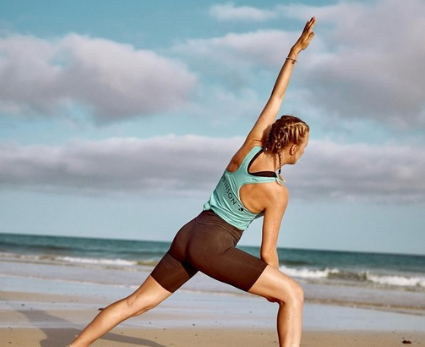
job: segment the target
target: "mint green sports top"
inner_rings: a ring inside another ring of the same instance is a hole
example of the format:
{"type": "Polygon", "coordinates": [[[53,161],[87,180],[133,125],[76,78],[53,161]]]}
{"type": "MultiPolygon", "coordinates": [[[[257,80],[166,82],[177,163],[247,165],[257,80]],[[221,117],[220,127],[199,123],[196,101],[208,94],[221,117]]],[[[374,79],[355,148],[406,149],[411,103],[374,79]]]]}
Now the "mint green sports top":
{"type": "Polygon", "coordinates": [[[246,230],[253,220],[262,216],[264,213],[255,214],[251,212],[245,207],[241,201],[239,193],[241,187],[246,184],[250,184],[276,182],[282,183],[274,172],[249,173],[248,171],[252,161],[258,156],[263,149],[258,145],[251,150],[243,160],[238,169],[234,172],[225,171],[210,198],[203,206],[203,210],[211,210],[214,212],[228,223],[241,230],[246,230]]]}

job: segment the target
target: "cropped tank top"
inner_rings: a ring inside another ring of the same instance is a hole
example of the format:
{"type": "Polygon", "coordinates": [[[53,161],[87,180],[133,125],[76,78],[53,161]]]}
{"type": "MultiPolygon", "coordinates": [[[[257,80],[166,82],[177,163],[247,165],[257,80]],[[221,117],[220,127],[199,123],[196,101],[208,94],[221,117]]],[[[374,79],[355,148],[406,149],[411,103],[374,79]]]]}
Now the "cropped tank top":
{"type": "Polygon", "coordinates": [[[277,182],[281,183],[279,179],[275,173],[270,171],[255,173],[248,172],[250,166],[253,161],[263,150],[260,146],[256,146],[246,156],[239,167],[235,172],[230,172],[225,170],[210,198],[203,206],[203,210],[211,210],[228,223],[241,230],[246,230],[253,220],[263,216],[263,213],[255,214],[248,210],[241,201],[239,193],[241,187],[246,184],[277,182]]]}

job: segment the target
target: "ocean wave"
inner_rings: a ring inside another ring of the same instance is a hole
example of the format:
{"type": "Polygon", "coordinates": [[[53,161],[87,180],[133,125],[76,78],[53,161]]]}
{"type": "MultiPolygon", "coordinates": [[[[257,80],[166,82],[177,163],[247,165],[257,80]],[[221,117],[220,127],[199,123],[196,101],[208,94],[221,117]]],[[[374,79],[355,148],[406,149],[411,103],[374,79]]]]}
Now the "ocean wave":
{"type": "Polygon", "coordinates": [[[366,277],[368,281],[379,284],[384,285],[398,286],[405,287],[420,287],[425,288],[425,277],[416,277],[396,276],[392,276],[384,275],[386,276],[375,275],[367,273],[366,277]]]}
{"type": "Polygon", "coordinates": [[[284,266],[280,266],[281,271],[289,276],[293,277],[309,279],[317,279],[330,278],[331,275],[334,275],[339,273],[339,269],[331,269],[327,268],[323,270],[316,269],[302,268],[297,269],[284,266]]]}
{"type": "Polygon", "coordinates": [[[315,269],[303,267],[304,268],[293,268],[284,266],[280,266],[281,271],[291,277],[314,280],[322,280],[326,279],[333,280],[338,280],[367,283],[367,282],[386,286],[394,286],[407,288],[410,287],[414,287],[425,288],[425,277],[415,276],[391,275],[384,275],[374,274],[368,271],[346,271],[336,268],[315,269]]]}
{"type": "Polygon", "coordinates": [[[47,254],[38,255],[30,254],[22,254],[7,252],[0,252],[0,260],[25,262],[32,263],[50,263],[54,264],[61,263],[67,263],[85,265],[93,265],[116,266],[128,267],[133,266],[144,266],[153,267],[158,263],[158,259],[152,258],[133,260],[129,260],[118,258],[111,259],[107,258],[83,257],[59,255],[47,254]]]}
{"type": "Polygon", "coordinates": [[[133,266],[139,264],[137,263],[139,262],[120,259],[109,259],[101,258],[103,259],[93,258],[83,258],[64,256],[66,257],[58,257],[55,259],[61,260],[67,262],[82,264],[87,264],[94,265],[92,264],[107,265],[128,266],[133,266]]]}
{"type": "MultiPolygon", "coordinates": [[[[362,268],[356,267],[347,268],[342,265],[340,266],[318,267],[302,265],[297,266],[294,261],[294,264],[280,264],[280,270],[291,277],[303,279],[311,281],[329,283],[368,286],[385,286],[402,288],[408,290],[416,290],[423,291],[425,288],[425,276],[423,271],[419,272],[411,271],[393,271],[389,269],[375,269],[371,266],[362,268]]],[[[122,257],[117,254],[113,255],[109,254],[110,258],[104,256],[98,257],[90,255],[70,254],[26,254],[7,251],[0,251],[0,261],[63,265],[71,265],[85,267],[120,267],[124,270],[131,271],[142,268],[152,268],[158,263],[159,259],[156,255],[148,254],[136,258],[130,257],[126,258],[122,257]]]]}

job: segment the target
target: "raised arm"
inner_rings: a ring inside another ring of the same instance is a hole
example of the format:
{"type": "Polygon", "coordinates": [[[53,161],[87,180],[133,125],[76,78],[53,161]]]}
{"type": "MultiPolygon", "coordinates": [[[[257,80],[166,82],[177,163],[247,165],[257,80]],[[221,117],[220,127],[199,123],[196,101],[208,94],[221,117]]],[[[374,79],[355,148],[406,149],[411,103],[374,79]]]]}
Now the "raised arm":
{"type": "Polygon", "coordinates": [[[303,50],[307,48],[311,41],[314,35],[313,29],[316,22],[315,17],[312,17],[306,24],[299,38],[290,50],[288,55],[280,71],[269,99],[254,126],[248,135],[247,142],[253,141],[261,141],[265,130],[274,122],[280,109],[295,64],[298,58],[298,54],[303,50]]]}

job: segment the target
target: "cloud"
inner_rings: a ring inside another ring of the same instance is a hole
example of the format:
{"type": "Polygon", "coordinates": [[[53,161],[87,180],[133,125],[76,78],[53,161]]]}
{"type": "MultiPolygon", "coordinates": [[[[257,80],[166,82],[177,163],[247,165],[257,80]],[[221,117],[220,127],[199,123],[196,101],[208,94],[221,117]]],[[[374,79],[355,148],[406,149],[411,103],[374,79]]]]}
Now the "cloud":
{"type": "Polygon", "coordinates": [[[2,82],[0,89],[0,112],[12,114],[39,115],[51,116],[65,112],[76,107],[82,107],[100,123],[110,122],[130,117],[143,116],[177,109],[187,102],[197,83],[197,79],[182,63],[159,55],[150,50],[138,50],[131,46],[104,39],[99,39],[72,34],[56,40],[45,40],[33,37],[15,35],[0,39],[0,78],[2,82]]]}
{"type": "MultiPolygon", "coordinates": [[[[181,137],[171,135],[143,140],[135,138],[117,138],[101,141],[74,141],[61,146],[26,146],[4,143],[0,145],[0,188],[5,189],[19,189],[58,193],[67,193],[88,195],[133,194],[146,194],[208,197],[232,155],[243,142],[243,138],[220,139],[189,135],[181,137]]],[[[312,201],[323,200],[393,203],[425,203],[425,183],[422,176],[425,171],[425,153],[418,148],[398,145],[373,146],[361,144],[343,144],[327,141],[311,141],[305,154],[297,165],[285,167],[282,172],[294,198],[312,201]]]]}
{"type": "Polygon", "coordinates": [[[368,3],[342,3],[321,8],[318,24],[320,51],[314,51],[312,55],[306,54],[306,64],[300,67],[303,83],[308,84],[310,103],[321,109],[322,113],[334,118],[349,119],[353,117],[373,119],[394,129],[414,129],[418,127],[425,128],[425,70],[420,68],[425,58],[425,46],[421,44],[425,30],[425,23],[422,15],[425,11],[425,2],[414,0],[406,2],[387,0],[368,3]],[[321,24],[325,27],[321,35],[320,30],[321,24]]]}
{"type": "Polygon", "coordinates": [[[243,6],[235,7],[233,3],[228,3],[224,4],[211,6],[209,12],[211,16],[221,21],[253,21],[260,22],[275,18],[277,15],[274,11],[270,10],[266,10],[260,9],[253,7],[247,6],[243,6]]]}
{"type": "MultiPolygon", "coordinates": [[[[303,100],[303,107],[316,110],[324,119],[344,121],[349,123],[353,120],[366,119],[371,120],[392,130],[402,131],[420,128],[425,130],[425,69],[421,69],[425,56],[425,47],[422,43],[425,30],[425,22],[422,15],[425,11],[425,2],[418,0],[403,2],[396,0],[378,0],[371,2],[341,2],[328,6],[280,5],[270,10],[281,18],[300,19],[300,30],[295,32],[280,30],[263,30],[241,33],[229,33],[221,37],[206,39],[190,39],[172,49],[198,61],[194,64],[205,64],[201,71],[220,71],[213,66],[220,66],[226,73],[215,73],[214,78],[222,80],[225,86],[231,86],[228,78],[249,80],[254,84],[264,78],[263,70],[277,72],[287,53],[301,31],[303,23],[313,15],[317,16],[316,36],[308,50],[300,55],[299,63],[296,67],[296,75],[291,84],[296,86],[303,100]]],[[[222,10],[226,8],[237,10],[233,5],[220,5],[222,10]]]]}
{"type": "Polygon", "coordinates": [[[396,144],[374,145],[361,143],[357,144],[344,144],[323,140],[321,141],[311,141],[299,163],[294,167],[289,168],[286,178],[289,186],[293,186],[293,193],[305,199],[314,200],[329,199],[339,201],[354,201],[404,204],[405,203],[425,203],[425,183],[423,179],[423,172],[425,172],[425,154],[421,147],[396,144]]]}
{"type": "Polygon", "coordinates": [[[212,183],[223,169],[230,154],[226,155],[225,161],[220,157],[228,146],[238,147],[233,143],[239,140],[216,140],[192,136],[179,137],[172,135],[164,137],[155,137],[148,140],[142,140],[134,138],[114,138],[103,141],[74,141],[62,146],[23,146],[9,143],[0,145],[0,180],[2,188],[29,189],[39,191],[64,192],[82,194],[147,193],[189,195],[213,189],[212,183]]]}
{"type": "Polygon", "coordinates": [[[209,64],[211,59],[216,63],[236,69],[247,66],[253,66],[264,65],[268,68],[277,66],[282,64],[287,52],[293,43],[295,38],[294,33],[289,33],[279,30],[258,30],[258,31],[243,33],[229,33],[222,37],[206,39],[189,39],[185,43],[174,46],[172,50],[188,56],[204,57],[206,60],[203,64],[209,64]]]}
{"type": "Polygon", "coordinates": [[[67,116],[72,115],[76,110],[93,116],[98,124],[164,112],[173,112],[187,106],[193,95],[212,88],[222,89],[224,94],[237,94],[240,88],[258,88],[276,74],[289,49],[296,39],[306,19],[313,15],[317,16],[316,36],[310,48],[300,56],[290,90],[296,92],[297,113],[304,114],[311,110],[328,122],[351,124],[352,120],[372,120],[374,124],[398,131],[425,129],[425,70],[421,68],[425,57],[425,45],[421,44],[425,27],[422,14],[425,10],[425,3],[420,0],[401,1],[395,0],[378,0],[370,2],[340,2],[328,6],[286,5],[264,8],[237,6],[230,3],[210,7],[210,14],[218,19],[227,20],[242,18],[253,20],[273,15],[280,19],[300,20],[299,31],[273,30],[257,30],[241,33],[228,33],[220,37],[204,39],[189,39],[167,50],[169,57],[179,55],[180,60],[170,59],[151,51],[137,49],[130,45],[72,34],[55,40],[44,40],[33,37],[15,35],[0,39],[0,112],[4,114],[67,116]],[[204,83],[199,85],[195,69],[204,83]]]}

